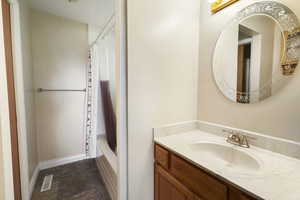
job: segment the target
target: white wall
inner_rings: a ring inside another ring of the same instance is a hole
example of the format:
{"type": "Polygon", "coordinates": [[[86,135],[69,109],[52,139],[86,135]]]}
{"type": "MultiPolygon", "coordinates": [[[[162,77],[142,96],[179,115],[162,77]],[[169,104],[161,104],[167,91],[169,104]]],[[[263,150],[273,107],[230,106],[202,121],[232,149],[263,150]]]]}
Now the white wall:
{"type": "MultiPolygon", "coordinates": [[[[3,169],[4,163],[3,157],[2,144],[2,137],[0,137],[0,194],[0,199],[4,199],[4,189],[5,191],[4,184],[4,167],[3,169]]],[[[2,133],[3,135],[1,128],[0,130],[0,136],[1,136],[2,133]]]]}
{"type": "Polygon", "coordinates": [[[115,0],[98,0],[78,1],[70,3],[69,1],[65,0],[66,1],[60,0],[26,0],[31,3],[32,8],[59,16],[74,20],[83,23],[103,27],[106,22],[111,16],[114,9],[115,4],[115,0]]]}
{"type": "Polygon", "coordinates": [[[133,200],[154,200],[153,179],[154,179],[153,166],[153,137],[152,128],[168,123],[190,120],[196,119],[197,107],[197,88],[198,62],[198,49],[199,41],[198,32],[200,0],[181,1],[183,0],[156,0],[152,1],[128,0],[128,171],[128,189],[129,195],[128,199],[133,200]]]}
{"type": "MultiPolygon", "coordinates": [[[[258,132],[269,135],[300,141],[300,134],[298,134],[300,127],[299,121],[300,117],[300,107],[299,102],[300,94],[299,90],[300,80],[299,70],[296,70],[294,77],[286,87],[282,91],[260,103],[249,105],[243,105],[232,102],[224,97],[215,84],[211,69],[212,67],[211,58],[213,54],[214,47],[220,33],[225,26],[237,12],[253,2],[252,0],[244,0],[238,2],[214,15],[210,13],[210,7],[207,1],[201,1],[200,41],[199,90],[199,112],[198,119],[249,130],[258,132]]],[[[295,13],[300,18],[300,8],[297,1],[293,0],[282,0],[282,2],[295,12],[295,13]]]]}
{"type": "MultiPolygon", "coordinates": [[[[48,14],[32,10],[32,35],[33,53],[35,86],[37,88],[70,89],[84,89],[86,85],[85,75],[88,58],[88,36],[87,25],[48,14]]],[[[36,94],[36,106],[37,125],[38,143],[39,161],[43,161],[84,154],[85,153],[84,126],[83,122],[84,118],[84,103],[85,93],[81,92],[47,92],[36,94]]]]}
{"type": "MultiPolygon", "coordinates": [[[[22,70],[16,69],[15,72],[21,72],[22,77],[15,82],[22,81],[23,88],[18,88],[24,91],[17,91],[17,98],[23,95],[23,102],[25,106],[25,110],[23,110],[25,113],[24,119],[18,119],[20,120],[24,120],[26,124],[25,124],[27,139],[28,165],[28,169],[29,178],[30,180],[34,172],[34,171],[38,164],[38,160],[36,126],[35,121],[36,123],[35,110],[35,98],[33,78],[33,66],[31,50],[31,38],[30,9],[26,3],[21,1],[19,5],[20,5],[20,22],[22,53],[22,70]]],[[[19,122],[19,126],[23,123],[19,122]]],[[[17,111],[20,112],[20,110],[17,111]]]]}

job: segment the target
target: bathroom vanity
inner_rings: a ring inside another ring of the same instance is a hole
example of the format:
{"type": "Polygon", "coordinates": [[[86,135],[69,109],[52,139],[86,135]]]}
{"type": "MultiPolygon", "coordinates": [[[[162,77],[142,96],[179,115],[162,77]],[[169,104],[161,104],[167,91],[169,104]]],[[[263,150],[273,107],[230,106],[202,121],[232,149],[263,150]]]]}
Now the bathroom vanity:
{"type": "Polygon", "coordinates": [[[155,146],[155,194],[156,200],[206,200],[204,199],[213,200],[245,200],[262,199],[257,197],[253,198],[241,189],[233,184],[202,168],[183,158],[157,144],[155,146]]]}
{"type": "Polygon", "coordinates": [[[295,200],[300,199],[300,193],[299,189],[300,179],[300,161],[298,157],[300,150],[300,144],[291,141],[270,137],[255,133],[200,121],[195,121],[162,127],[154,130],[155,200],[259,200],[263,199],[272,200],[295,200]],[[250,148],[244,148],[237,145],[231,144],[226,141],[230,131],[240,134],[248,138],[249,142],[250,148]]]}
{"type": "Polygon", "coordinates": [[[204,170],[190,162],[156,144],[155,147],[155,158],[156,162],[155,167],[155,189],[156,193],[155,195],[157,200],[200,200],[205,199],[228,200],[242,200],[261,199],[259,198],[252,198],[244,193],[243,191],[236,187],[234,185],[219,178],[206,170],[204,170]]]}
{"type": "MultiPolygon", "coordinates": [[[[259,200],[263,199],[270,200],[300,200],[300,143],[293,141],[267,136],[271,133],[261,134],[219,125],[201,121],[193,121],[154,129],[155,200],[259,200]]],[[[222,31],[216,45],[212,61],[212,69],[216,85],[227,99],[239,104],[255,104],[273,96],[284,88],[293,78],[300,59],[300,23],[297,17],[290,8],[276,1],[258,1],[237,12],[235,16],[222,31]]],[[[239,116],[247,115],[246,112],[239,116]]],[[[252,122],[254,127],[257,123],[252,122]]]]}

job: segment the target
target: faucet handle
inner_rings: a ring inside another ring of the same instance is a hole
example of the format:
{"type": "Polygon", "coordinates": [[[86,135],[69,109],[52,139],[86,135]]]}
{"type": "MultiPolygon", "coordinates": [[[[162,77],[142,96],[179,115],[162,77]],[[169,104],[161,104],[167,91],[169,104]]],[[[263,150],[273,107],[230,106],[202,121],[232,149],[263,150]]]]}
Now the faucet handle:
{"type": "Polygon", "coordinates": [[[249,142],[248,141],[248,137],[245,135],[240,135],[240,146],[247,148],[250,148],[249,142]]]}
{"type": "Polygon", "coordinates": [[[233,141],[237,143],[240,143],[241,141],[241,137],[240,139],[239,135],[233,134],[231,134],[227,137],[232,141],[233,141]]]}
{"type": "Polygon", "coordinates": [[[252,136],[249,136],[248,134],[241,131],[235,131],[237,132],[234,131],[232,132],[240,136],[241,137],[245,137],[249,140],[256,140],[258,139],[252,136]]]}

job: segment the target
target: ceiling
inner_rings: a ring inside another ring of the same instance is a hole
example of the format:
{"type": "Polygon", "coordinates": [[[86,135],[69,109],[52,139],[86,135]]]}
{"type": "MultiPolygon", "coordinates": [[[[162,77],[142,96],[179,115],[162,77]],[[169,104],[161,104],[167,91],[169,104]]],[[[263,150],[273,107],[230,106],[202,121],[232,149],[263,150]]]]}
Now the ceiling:
{"type": "Polygon", "coordinates": [[[83,23],[92,25],[103,26],[109,18],[110,18],[114,11],[114,0],[75,0],[71,3],[67,0],[28,0],[32,8],[50,13],[59,16],[64,17],[78,21],[83,23]]]}

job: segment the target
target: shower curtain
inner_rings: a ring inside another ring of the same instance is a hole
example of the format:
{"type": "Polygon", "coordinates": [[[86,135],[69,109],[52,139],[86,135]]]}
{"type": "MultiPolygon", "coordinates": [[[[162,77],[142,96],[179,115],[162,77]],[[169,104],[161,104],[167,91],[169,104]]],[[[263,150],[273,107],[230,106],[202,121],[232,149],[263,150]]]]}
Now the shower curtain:
{"type": "Polygon", "coordinates": [[[85,103],[86,107],[85,112],[85,130],[84,128],[85,136],[85,153],[87,158],[92,157],[93,157],[92,151],[91,149],[93,140],[92,139],[93,133],[92,112],[93,108],[92,103],[92,98],[93,94],[92,87],[93,82],[92,71],[92,52],[91,49],[88,53],[88,63],[86,73],[86,86],[85,103]]]}
{"type": "Polygon", "coordinates": [[[110,148],[115,152],[116,150],[116,119],[115,112],[113,106],[112,99],[110,91],[110,82],[107,80],[101,80],[100,83],[101,92],[102,102],[102,107],[103,111],[105,128],[107,141],[110,148]]]}
{"type": "MultiPolygon", "coordinates": [[[[99,39],[95,45],[91,48],[90,53],[91,73],[87,73],[89,77],[87,78],[91,80],[92,101],[91,102],[91,126],[92,137],[95,136],[94,141],[96,141],[97,136],[105,134],[109,145],[114,152],[116,148],[116,130],[115,109],[116,105],[115,100],[115,51],[114,30],[112,29],[107,32],[105,36],[99,39]]],[[[91,143],[86,145],[88,146],[92,146],[97,144],[90,144],[93,142],[87,141],[91,143]]]]}

